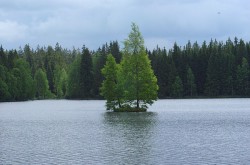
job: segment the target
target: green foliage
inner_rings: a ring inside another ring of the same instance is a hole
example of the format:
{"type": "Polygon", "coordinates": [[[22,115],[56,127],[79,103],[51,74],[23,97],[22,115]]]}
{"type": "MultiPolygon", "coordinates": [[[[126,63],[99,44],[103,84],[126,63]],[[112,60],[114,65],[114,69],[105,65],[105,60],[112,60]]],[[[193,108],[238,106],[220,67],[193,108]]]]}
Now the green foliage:
{"type": "Polygon", "coordinates": [[[249,65],[246,59],[247,58],[243,58],[242,60],[242,64],[240,65],[238,65],[236,74],[237,76],[237,81],[236,79],[237,85],[236,83],[237,93],[235,94],[240,95],[247,96],[247,95],[249,92],[249,65]]]}
{"type": "Polygon", "coordinates": [[[183,84],[181,78],[178,76],[176,76],[174,83],[172,85],[172,91],[171,96],[176,97],[182,97],[183,95],[183,84]]]}
{"type": "Polygon", "coordinates": [[[195,78],[191,68],[189,66],[187,73],[187,87],[188,95],[192,96],[196,95],[196,89],[195,78]]]}
{"type": "Polygon", "coordinates": [[[1,79],[0,80],[0,101],[7,101],[10,97],[10,95],[7,84],[1,79]]]}
{"type": "Polygon", "coordinates": [[[7,68],[5,66],[1,65],[0,66],[0,101],[7,101],[10,97],[9,89],[7,83],[6,85],[7,74],[6,76],[7,70],[7,68]]]}
{"type": "MultiPolygon", "coordinates": [[[[113,41],[106,43],[96,51],[85,48],[82,50],[75,48],[71,50],[63,48],[57,43],[55,46],[39,46],[35,49],[30,47],[28,44],[17,50],[6,50],[0,45],[0,101],[14,101],[34,99],[35,95],[41,99],[50,97],[76,99],[100,99],[100,87],[106,75],[102,75],[101,70],[104,67],[108,54],[112,54],[118,67],[117,76],[117,88],[119,95],[121,107],[134,109],[139,104],[140,108],[146,106],[152,102],[156,97],[157,92],[150,95],[148,93],[155,91],[157,83],[159,87],[158,98],[179,97],[221,97],[226,96],[235,97],[250,97],[250,91],[249,85],[250,79],[249,65],[250,59],[250,43],[237,38],[232,41],[229,38],[225,43],[212,40],[208,43],[204,41],[202,44],[188,42],[185,46],[180,46],[176,43],[168,50],[157,47],[152,50],[145,50],[143,38],[138,27],[133,23],[131,32],[128,37],[124,42],[124,48],[121,52],[117,41],[113,41]],[[40,69],[44,72],[50,88],[44,96],[38,96],[35,82],[35,73],[40,69]],[[147,88],[150,83],[154,84],[152,88],[147,88]]],[[[116,107],[120,106],[115,102],[116,107]]],[[[111,107],[114,105],[111,101],[111,107]]]]}
{"type": "Polygon", "coordinates": [[[100,89],[101,95],[107,100],[106,104],[107,110],[111,110],[116,109],[121,107],[121,91],[119,90],[118,81],[118,72],[120,71],[119,68],[120,70],[118,63],[117,65],[115,59],[110,53],[107,58],[106,64],[102,70],[102,73],[105,78],[105,79],[102,83],[102,85],[100,89]]]}
{"type": "Polygon", "coordinates": [[[64,68],[61,68],[61,67],[57,65],[55,70],[54,73],[55,74],[54,77],[54,82],[55,82],[54,84],[56,92],[56,94],[58,98],[62,98],[65,97],[67,89],[67,74],[64,68]]]}
{"type": "Polygon", "coordinates": [[[133,23],[132,26],[132,30],[128,38],[124,42],[124,54],[123,58],[121,62],[121,68],[117,67],[115,60],[112,56],[109,56],[106,64],[103,70],[103,73],[105,77],[102,88],[102,93],[105,98],[107,98],[107,108],[115,110],[117,109],[117,104],[119,105],[119,109],[124,109],[124,107],[127,107],[139,109],[142,108],[142,109],[147,108],[148,103],[150,106],[157,97],[157,89],[158,91],[157,79],[155,76],[151,67],[150,61],[146,53],[144,46],[144,41],[139,30],[138,26],[133,23]],[[113,77],[110,75],[114,75],[113,77]]]}
{"type": "Polygon", "coordinates": [[[71,65],[69,71],[68,79],[67,84],[67,92],[66,94],[68,98],[72,98],[77,99],[75,98],[80,98],[80,59],[79,57],[74,60],[74,61],[71,65]]]}
{"type": "Polygon", "coordinates": [[[7,67],[7,57],[6,53],[5,53],[3,48],[1,44],[0,49],[0,65],[4,65],[3,66],[7,67]]]}
{"type": "Polygon", "coordinates": [[[15,78],[12,78],[13,81],[16,77],[17,82],[16,83],[17,86],[16,86],[18,93],[17,91],[15,100],[27,100],[34,97],[34,83],[33,79],[31,75],[31,71],[28,63],[23,59],[17,59],[15,63],[15,67],[13,68],[12,73],[13,74],[15,78]]]}
{"type": "Polygon", "coordinates": [[[134,23],[132,23],[131,27],[131,31],[128,37],[128,39],[125,39],[124,44],[124,53],[126,54],[130,54],[130,55],[139,53],[143,51],[145,51],[144,44],[144,40],[139,30],[139,27],[134,23]]]}
{"type": "Polygon", "coordinates": [[[83,46],[81,59],[80,66],[80,78],[79,82],[80,88],[80,97],[83,98],[88,98],[92,97],[93,78],[92,65],[92,58],[90,53],[87,47],[86,49],[85,46],[83,46]]]}
{"type": "Polygon", "coordinates": [[[39,98],[43,99],[50,98],[52,94],[51,93],[49,90],[49,86],[46,74],[42,69],[38,69],[35,74],[35,79],[36,93],[36,97],[39,98]]]}

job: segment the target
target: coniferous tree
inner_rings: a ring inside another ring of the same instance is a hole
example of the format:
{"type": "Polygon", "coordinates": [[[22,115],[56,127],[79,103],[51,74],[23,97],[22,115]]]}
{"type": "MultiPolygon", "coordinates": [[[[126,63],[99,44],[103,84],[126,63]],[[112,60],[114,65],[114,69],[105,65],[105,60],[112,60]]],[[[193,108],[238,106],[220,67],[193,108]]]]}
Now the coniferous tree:
{"type": "Polygon", "coordinates": [[[92,83],[93,79],[92,66],[92,58],[90,53],[87,47],[86,49],[85,46],[83,46],[82,51],[82,53],[80,65],[80,94],[81,98],[88,98],[92,97],[92,89],[93,85],[92,83]]]}
{"type": "Polygon", "coordinates": [[[182,97],[183,95],[183,84],[181,78],[178,76],[176,76],[174,83],[172,85],[171,96],[176,97],[182,97]]]}
{"type": "Polygon", "coordinates": [[[132,23],[132,30],[127,38],[124,42],[124,55],[121,64],[121,72],[124,95],[124,100],[127,100],[127,105],[138,108],[147,108],[147,105],[153,103],[153,101],[157,99],[157,91],[158,89],[157,80],[151,67],[150,61],[146,53],[144,46],[144,41],[142,36],[139,30],[138,26],[132,23]]]}
{"type": "Polygon", "coordinates": [[[54,49],[50,46],[47,47],[47,51],[46,53],[44,65],[47,77],[47,78],[49,85],[49,90],[52,92],[54,92],[54,76],[55,62],[55,58],[54,49]]]}
{"type": "Polygon", "coordinates": [[[81,97],[80,92],[80,63],[81,61],[80,57],[77,57],[71,65],[69,71],[67,85],[67,90],[66,94],[67,98],[79,99],[81,97]]]}
{"type": "Polygon", "coordinates": [[[249,90],[249,65],[246,58],[243,58],[242,60],[242,64],[238,66],[237,71],[237,95],[241,95],[246,96],[248,94],[249,90]]]}
{"type": "Polygon", "coordinates": [[[5,101],[9,100],[11,96],[9,92],[9,88],[6,82],[7,78],[7,68],[4,66],[0,64],[0,101],[5,101]]]}
{"type": "Polygon", "coordinates": [[[196,95],[196,89],[195,78],[191,68],[189,66],[187,74],[187,86],[188,96],[192,96],[196,95]]]}
{"type": "Polygon", "coordinates": [[[54,74],[55,83],[56,84],[54,84],[57,97],[60,98],[64,97],[66,93],[67,85],[67,74],[64,68],[59,67],[61,66],[56,66],[56,68],[54,72],[55,76],[54,74]]]}
{"type": "Polygon", "coordinates": [[[112,54],[116,61],[116,63],[120,63],[122,56],[120,50],[119,45],[117,41],[112,41],[114,42],[110,42],[110,46],[109,47],[111,55],[112,54]]]}
{"type": "Polygon", "coordinates": [[[3,66],[7,67],[7,57],[6,53],[5,53],[3,48],[1,44],[0,49],[0,65],[4,65],[3,66]]]}
{"type": "Polygon", "coordinates": [[[98,97],[99,95],[99,89],[103,80],[104,79],[102,74],[101,71],[101,70],[104,66],[106,61],[107,55],[107,48],[104,44],[102,47],[102,49],[98,49],[98,51],[94,54],[93,59],[93,73],[94,79],[93,92],[94,96],[98,97]]]}

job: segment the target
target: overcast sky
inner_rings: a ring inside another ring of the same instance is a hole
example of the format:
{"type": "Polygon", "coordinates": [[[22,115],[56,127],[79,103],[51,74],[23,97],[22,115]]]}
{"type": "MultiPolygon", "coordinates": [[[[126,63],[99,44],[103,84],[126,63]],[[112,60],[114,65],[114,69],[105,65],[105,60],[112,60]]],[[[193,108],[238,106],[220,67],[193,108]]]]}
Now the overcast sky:
{"type": "Polygon", "coordinates": [[[44,46],[50,45],[54,46],[58,41],[63,47],[71,49],[74,46],[79,49],[84,44],[91,49],[95,50],[100,46],[106,42],[117,40],[121,43],[127,37],[131,27],[131,22],[135,22],[139,27],[145,40],[146,47],[150,49],[155,48],[157,44],[161,47],[171,48],[174,42],[183,46],[189,39],[192,43],[198,41],[199,43],[205,40],[209,42],[211,38],[215,38],[220,41],[225,41],[229,36],[232,40],[235,36],[242,38],[246,41],[250,41],[250,0],[39,0],[0,0],[0,43],[6,49],[18,48],[28,43],[35,49],[37,45],[44,46]]]}

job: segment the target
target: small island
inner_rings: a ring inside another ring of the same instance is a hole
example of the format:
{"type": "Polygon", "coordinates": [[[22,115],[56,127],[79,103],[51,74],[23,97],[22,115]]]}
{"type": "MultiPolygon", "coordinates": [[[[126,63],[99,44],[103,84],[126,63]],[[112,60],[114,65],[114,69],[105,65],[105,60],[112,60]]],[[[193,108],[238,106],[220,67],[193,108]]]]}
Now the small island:
{"type": "Polygon", "coordinates": [[[152,103],[157,100],[157,92],[159,88],[157,84],[157,79],[152,69],[150,60],[149,59],[144,46],[144,40],[139,30],[139,27],[134,23],[131,24],[132,29],[128,37],[124,42],[124,49],[122,53],[123,55],[121,62],[117,64],[114,57],[110,54],[108,55],[105,66],[102,70],[102,73],[105,78],[100,89],[102,95],[106,100],[106,106],[107,110],[111,110],[115,112],[146,112],[149,104],[150,105],[154,104],[152,103]]]}

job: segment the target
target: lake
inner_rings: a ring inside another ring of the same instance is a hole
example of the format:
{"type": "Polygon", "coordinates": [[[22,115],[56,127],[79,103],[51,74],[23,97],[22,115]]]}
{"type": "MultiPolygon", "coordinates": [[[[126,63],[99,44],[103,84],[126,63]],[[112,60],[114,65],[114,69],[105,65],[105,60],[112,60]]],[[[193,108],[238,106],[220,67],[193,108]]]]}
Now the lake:
{"type": "Polygon", "coordinates": [[[186,99],[182,100],[159,100],[149,108],[148,112],[143,113],[114,113],[105,111],[105,101],[88,101],[48,100],[42,101],[35,101],[8,103],[0,103],[0,164],[30,164],[34,165],[49,164],[123,164],[237,164],[250,164],[250,99],[186,99]]]}

